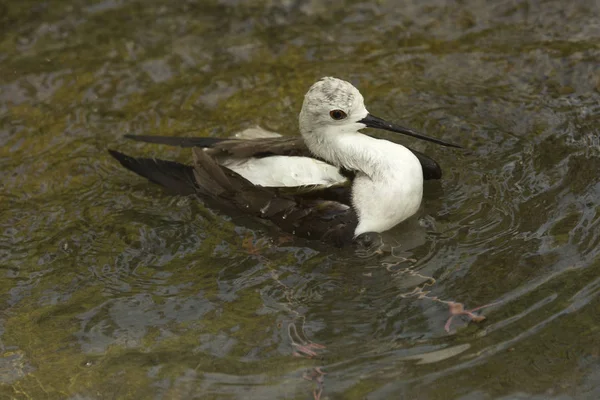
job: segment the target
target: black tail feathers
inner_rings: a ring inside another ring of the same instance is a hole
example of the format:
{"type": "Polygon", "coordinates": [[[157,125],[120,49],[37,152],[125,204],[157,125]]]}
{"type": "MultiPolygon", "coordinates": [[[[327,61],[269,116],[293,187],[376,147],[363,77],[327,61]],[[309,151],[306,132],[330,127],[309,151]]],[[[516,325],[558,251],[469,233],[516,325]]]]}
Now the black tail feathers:
{"type": "Polygon", "coordinates": [[[195,194],[199,190],[195,180],[193,167],[176,162],[150,158],[134,158],[114,150],[107,150],[122,166],[151,181],[163,186],[176,194],[183,195],[195,194]]]}

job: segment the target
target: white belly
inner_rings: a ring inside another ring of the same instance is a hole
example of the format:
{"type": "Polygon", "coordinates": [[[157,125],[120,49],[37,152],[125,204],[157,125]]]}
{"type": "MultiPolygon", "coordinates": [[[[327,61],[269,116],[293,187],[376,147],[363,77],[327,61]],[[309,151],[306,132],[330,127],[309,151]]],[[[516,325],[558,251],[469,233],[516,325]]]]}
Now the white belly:
{"type": "Polygon", "coordinates": [[[322,186],[329,186],[345,182],[346,178],[340,174],[338,168],[324,162],[309,157],[287,156],[269,156],[271,157],[242,159],[225,159],[221,161],[221,164],[241,175],[256,185],[271,187],[288,187],[317,185],[322,186]]]}

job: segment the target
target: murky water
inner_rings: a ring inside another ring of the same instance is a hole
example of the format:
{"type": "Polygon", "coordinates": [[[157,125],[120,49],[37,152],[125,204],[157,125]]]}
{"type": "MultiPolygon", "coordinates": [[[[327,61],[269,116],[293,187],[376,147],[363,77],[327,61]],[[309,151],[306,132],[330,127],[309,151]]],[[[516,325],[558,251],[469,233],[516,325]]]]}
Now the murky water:
{"type": "Polygon", "coordinates": [[[119,1],[48,0],[0,3],[0,241],[0,394],[1,398],[138,399],[216,398],[371,399],[600,398],[600,7],[596,1],[403,1],[351,2],[333,6],[323,1],[119,1]],[[121,168],[105,151],[112,147],[134,154],[189,161],[190,150],[126,142],[123,133],[174,135],[225,136],[256,124],[286,134],[297,134],[297,116],[305,90],[325,74],[351,80],[364,93],[368,108],[375,114],[467,147],[464,153],[425,143],[410,143],[438,160],[446,172],[443,180],[426,184],[424,206],[416,218],[391,232],[398,247],[393,257],[361,259],[349,254],[277,243],[263,232],[240,227],[191,198],[177,198],[121,168]],[[467,316],[450,316],[463,306],[487,318],[476,323],[467,316]]]}

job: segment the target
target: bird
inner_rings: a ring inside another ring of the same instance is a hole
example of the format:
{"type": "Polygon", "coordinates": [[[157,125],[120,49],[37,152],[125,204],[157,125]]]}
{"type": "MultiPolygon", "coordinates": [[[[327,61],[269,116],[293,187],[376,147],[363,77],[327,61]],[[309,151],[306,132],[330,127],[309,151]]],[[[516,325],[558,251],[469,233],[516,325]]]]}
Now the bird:
{"type": "Polygon", "coordinates": [[[107,150],[123,167],[179,195],[196,195],[208,206],[234,217],[245,216],[268,221],[273,227],[300,238],[320,241],[338,248],[355,244],[369,247],[379,234],[394,227],[416,213],[422,201],[424,179],[440,179],[442,170],[435,161],[425,155],[400,144],[359,132],[366,127],[387,130],[454,148],[462,147],[386,121],[369,113],[359,90],[346,80],[325,76],[311,86],[305,96],[299,116],[300,137],[263,137],[254,139],[198,137],[190,138],[138,135],[125,135],[130,139],[144,142],[191,147],[193,158],[192,165],[153,158],[133,157],[112,149],[107,150]]]}

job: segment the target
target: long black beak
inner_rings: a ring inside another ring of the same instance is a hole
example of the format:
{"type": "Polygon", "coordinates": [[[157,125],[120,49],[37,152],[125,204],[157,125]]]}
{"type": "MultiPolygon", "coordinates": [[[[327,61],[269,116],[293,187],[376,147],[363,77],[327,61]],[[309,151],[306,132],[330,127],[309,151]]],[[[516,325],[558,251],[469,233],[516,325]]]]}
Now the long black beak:
{"type": "Polygon", "coordinates": [[[372,115],[368,114],[367,116],[357,122],[365,124],[368,127],[386,130],[403,134],[409,136],[438,144],[449,147],[460,148],[464,148],[461,146],[423,135],[412,130],[401,126],[390,123],[382,119],[372,115]]]}

